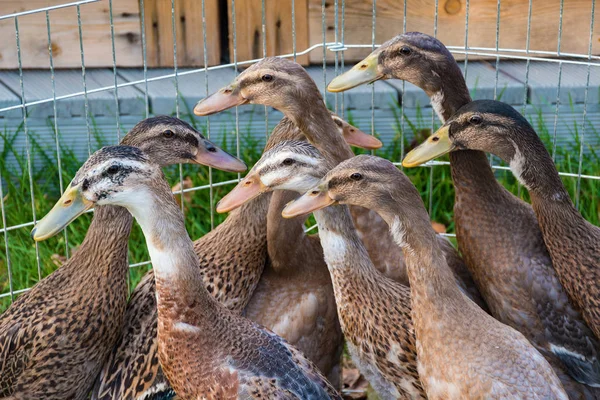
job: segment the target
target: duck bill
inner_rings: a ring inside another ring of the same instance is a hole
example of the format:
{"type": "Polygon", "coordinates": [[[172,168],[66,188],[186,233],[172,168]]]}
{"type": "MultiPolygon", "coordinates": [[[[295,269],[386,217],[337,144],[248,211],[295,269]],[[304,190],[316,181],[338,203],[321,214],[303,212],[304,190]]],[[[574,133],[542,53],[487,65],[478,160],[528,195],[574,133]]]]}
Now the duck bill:
{"type": "Polygon", "coordinates": [[[239,105],[245,104],[249,101],[243,97],[237,89],[236,85],[232,84],[221,89],[217,92],[198,102],[194,109],[194,114],[200,116],[206,116],[220,112],[239,105]]]}
{"type": "Polygon", "coordinates": [[[31,233],[32,238],[36,241],[42,241],[51,237],[59,232],[80,215],[89,209],[93,207],[94,203],[86,199],[82,194],[79,186],[69,187],[48,214],[37,223],[31,233]]]}
{"type": "Polygon", "coordinates": [[[223,213],[231,211],[239,207],[245,203],[255,198],[261,194],[268,191],[268,187],[264,185],[256,174],[246,176],[242,181],[241,180],[235,188],[224,197],[221,200],[217,205],[216,210],[219,213],[223,213]]]}
{"type": "Polygon", "coordinates": [[[192,160],[193,162],[215,168],[221,170],[231,172],[244,172],[247,168],[245,163],[232,155],[221,149],[208,140],[204,139],[198,148],[198,151],[192,160]]]}
{"type": "Polygon", "coordinates": [[[402,163],[403,166],[409,168],[417,166],[435,158],[439,157],[452,151],[455,147],[449,137],[449,126],[442,126],[442,127],[427,139],[427,140],[407,154],[402,163]]]}
{"type": "Polygon", "coordinates": [[[333,79],[329,84],[327,88],[328,92],[342,92],[363,84],[371,83],[383,78],[383,74],[379,73],[378,68],[378,58],[379,52],[374,52],[357,64],[351,69],[333,79]]]}
{"type": "Polygon", "coordinates": [[[344,129],[343,135],[345,140],[349,145],[358,147],[369,150],[373,150],[381,148],[383,145],[381,141],[374,136],[368,134],[356,128],[349,129],[344,129]]]}
{"type": "Polygon", "coordinates": [[[329,195],[327,191],[320,191],[316,194],[311,191],[311,192],[305,194],[287,205],[282,212],[282,216],[285,218],[294,218],[294,217],[307,214],[334,204],[336,202],[329,195]]]}

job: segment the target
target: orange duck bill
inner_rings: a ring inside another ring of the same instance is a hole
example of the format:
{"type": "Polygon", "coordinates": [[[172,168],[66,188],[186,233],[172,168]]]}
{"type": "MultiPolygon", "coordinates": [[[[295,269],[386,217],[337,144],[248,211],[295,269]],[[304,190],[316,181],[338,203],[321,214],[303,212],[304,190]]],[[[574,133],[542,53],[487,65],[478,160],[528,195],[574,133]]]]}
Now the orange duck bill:
{"type": "Polygon", "coordinates": [[[308,214],[336,203],[335,200],[330,197],[327,190],[315,189],[308,192],[286,206],[282,212],[282,216],[285,218],[291,218],[302,215],[308,214]]]}
{"type": "Polygon", "coordinates": [[[217,205],[216,210],[219,213],[223,213],[231,211],[239,207],[252,199],[269,190],[269,188],[263,184],[257,174],[250,174],[243,179],[243,180],[239,182],[235,188],[224,197],[221,200],[217,205]]]}
{"type": "Polygon", "coordinates": [[[383,145],[381,141],[374,136],[370,135],[355,127],[351,127],[350,129],[344,129],[343,132],[344,139],[349,145],[369,150],[373,150],[381,148],[383,145]]]}
{"type": "Polygon", "coordinates": [[[198,102],[194,109],[194,114],[200,116],[206,116],[214,114],[242,104],[245,104],[249,101],[243,97],[237,88],[237,84],[233,83],[198,102]]]}

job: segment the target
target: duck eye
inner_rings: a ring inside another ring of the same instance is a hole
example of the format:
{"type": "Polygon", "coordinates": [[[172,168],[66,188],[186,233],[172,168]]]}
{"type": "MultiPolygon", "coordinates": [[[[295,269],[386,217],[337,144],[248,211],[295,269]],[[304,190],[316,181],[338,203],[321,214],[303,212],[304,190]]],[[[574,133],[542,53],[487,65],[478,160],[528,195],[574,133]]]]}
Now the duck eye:
{"type": "Polygon", "coordinates": [[[264,74],[266,75],[263,75],[261,79],[262,79],[262,81],[266,82],[270,82],[274,79],[272,75],[268,74],[264,74]]]}
{"type": "Polygon", "coordinates": [[[120,165],[116,164],[112,164],[107,170],[107,173],[111,175],[113,175],[120,171],[120,165]]]}
{"type": "Polygon", "coordinates": [[[469,118],[469,122],[473,125],[479,125],[482,121],[482,117],[478,115],[473,115],[469,118]]]}
{"type": "Polygon", "coordinates": [[[291,158],[288,158],[284,159],[282,163],[287,166],[292,165],[294,162],[295,161],[291,158]]]}
{"type": "Polygon", "coordinates": [[[400,54],[406,56],[411,54],[411,49],[409,47],[405,46],[402,46],[400,50],[400,54]]]}
{"type": "Polygon", "coordinates": [[[163,136],[166,138],[172,138],[174,136],[174,132],[171,130],[166,130],[163,132],[163,136]]]}
{"type": "Polygon", "coordinates": [[[350,175],[350,179],[355,180],[353,181],[358,181],[362,179],[363,178],[362,174],[358,173],[354,173],[350,175]]]}
{"type": "Polygon", "coordinates": [[[84,179],[83,183],[82,184],[82,190],[85,191],[88,189],[90,184],[88,179],[84,179]]]}
{"type": "Polygon", "coordinates": [[[342,127],[343,124],[341,123],[343,122],[337,119],[334,119],[334,121],[338,127],[342,127]]]}

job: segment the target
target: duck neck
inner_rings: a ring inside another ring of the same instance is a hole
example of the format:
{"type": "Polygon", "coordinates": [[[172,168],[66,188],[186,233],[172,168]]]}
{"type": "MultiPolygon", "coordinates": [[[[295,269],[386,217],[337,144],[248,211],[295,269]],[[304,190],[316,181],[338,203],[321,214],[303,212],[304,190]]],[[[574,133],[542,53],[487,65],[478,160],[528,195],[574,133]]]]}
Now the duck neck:
{"type": "Polygon", "coordinates": [[[283,112],[284,114],[293,121],[306,137],[310,143],[316,147],[326,159],[332,160],[338,163],[354,156],[352,151],[339,133],[330,113],[324,103],[319,91],[315,85],[313,93],[305,94],[303,104],[308,105],[303,107],[291,107],[283,112]]]}
{"type": "Polygon", "coordinates": [[[65,268],[80,269],[85,276],[92,278],[94,286],[98,284],[98,279],[108,279],[117,282],[125,282],[128,271],[128,239],[130,234],[133,218],[126,208],[115,206],[97,206],[94,210],[94,215],[86,236],[79,250],[71,257],[73,261],[65,264],[65,268]],[[84,258],[90,254],[94,254],[99,264],[90,269],[89,262],[76,262],[80,258],[84,258]]]}
{"type": "Polygon", "coordinates": [[[161,180],[157,187],[148,188],[147,192],[138,194],[148,199],[142,206],[130,207],[130,211],[139,223],[144,234],[152,263],[156,282],[156,291],[159,319],[181,322],[191,324],[198,323],[198,317],[203,321],[216,320],[216,302],[209,294],[205,288],[197,256],[193,248],[193,243],[186,231],[183,214],[173,197],[167,183],[161,180]]]}
{"type": "Polygon", "coordinates": [[[459,109],[466,104],[471,103],[471,97],[459,67],[453,59],[445,70],[439,73],[434,72],[436,79],[433,80],[434,84],[429,85],[425,85],[424,90],[430,99],[432,107],[442,122],[447,120],[459,109]],[[441,78],[443,75],[444,79],[441,78]]]}
{"type": "Polygon", "coordinates": [[[523,131],[506,137],[512,146],[506,146],[508,154],[498,154],[502,159],[509,161],[511,170],[520,183],[526,187],[535,201],[538,205],[543,204],[550,206],[557,205],[564,209],[579,214],[572,203],[569,195],[563,184],[553,161],[545,147],[531,126],[524,126],[519,128],[523,131]]]}
{"type": "Polygon", "coordinates": [[[436,234],[431,227],[430,220],[417,191],[412,185],[406,184],[402,190],[397,186],[391,190],[399,192],[391,196],[394,200],[386,203],[381,202],[380,210],[376,210],[389,226],[391,234],[396,244],[402,249],[405,259],[412,293],[417,301],[430,303],[450,301],[461,296],[453,274],[447,264],[443,253],[438,243],[436,234]],[[406,193],[411,189],[414,193],[406,193]]]}
{"type": "MultiPolygon", "coordinates": [[[[439,63],[441,70],[434,72],[435,79],[431,79],[429,84],[425,84],[423,88],[430,98],[433,108],[442,122],[446,121],[463,106],[472,101],[470,94],[463,76],[457,63],[452,59],[445,63],[439,63]]],[[[485,153],[478,151],[466,151],[452,151],[449,155],[451,163],[451,170],[457,194],[469,192],[494,194],[498,185],[485,153]],[[481,187],[488,187],[484,192],[481,187]]]]}
{"type": "Polygon", "coordinates": [[[272,194],[267,217],[267,241],[268,253],[270,261],[270,267],[278,273],[295,272],[299,271],[288,271],[289,267],[294,264],[290,260],[296,256],[295,250],[297,246],[301,244],[304,239],[305,235],[303,227],[305,217],[303,216],[287,219],[282,217],[281,214],[286,205],[298,197],[297,193],[285,190],[277,190],[272,194]]]}
{"type": "MultiPolygon", "coordinates": [[[[345,280],[352,276],[370,277],[378,274],[371,262],[367,252],[355,229],[348,207],[341,205],[335,205],[313,212],[318,225],[319,235],[323,250],[325,260],[333,280],[338,283],[338,287],[345,286],[339,280],[345,280]]],[[[366,282],[360,279],[356,282],[366,282]]]]}

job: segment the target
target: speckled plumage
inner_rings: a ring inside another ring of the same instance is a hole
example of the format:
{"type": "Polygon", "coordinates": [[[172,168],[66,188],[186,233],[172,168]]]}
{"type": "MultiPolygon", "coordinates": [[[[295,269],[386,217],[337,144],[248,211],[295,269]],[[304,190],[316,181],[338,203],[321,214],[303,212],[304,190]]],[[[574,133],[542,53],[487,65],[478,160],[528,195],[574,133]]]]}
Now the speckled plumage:
{"type": "MultiPolygon", "coordinates": [[[[10,396],[14,399],[82,399],[86,398],[101,367],[115,343],[122,327],[128,292],[126,277],[128,273],[127,245],[132,219],[127,210],[117,207],[96,207],[93,219],[85,239],[78,251],[56,271],[41,281],[31,290],[20,296],[0,318],[0,397],[10,396]]],[[[149,155],[164,164],[188,162],[187,156],[204,143],[203,137],[188,124],[175,118],[160,116],[141,121],[125,136],[123,141],[146,149],[149,155]],[[162,134],[165,129],[172,129],[175,134],[168,140],[162,134]]]]}
{"type": "MultiPolygon", "coordinates": [[[[194,248],[199,259],[204,285],[210,294],[231,310],[240,314],[246,306],[259,280],[264,267],[267,253],[266,242],[266,216],[270,195],[258,199],[231,213],[225,221],[203,237],[194,242],[194,248]]],[[[151,270],[134,290],[126,311],[124,328],[115,347],[104,366],[93,393],[93,399],[156,399],[172,390],[159,365],[157,350],[157,316],[154,275],[151,270]]]]}
{"type": "MultiPolygon", "coordinates": [[[[402,399],[426,398],[418,377],[415,341],[411,318],[409,288],[377,272],[355,231],[348,209],[344,207],[331,207],[315,213],[319,228],[319,237],[322,244],[324,257],[332,280],[338,312],[349,352],[356,365],[383,399],[402,399]]],[[[280,183],[271,189],[287,188],[303,192],[318,182],[328,169],[328,163],[313,146],[297,141],[287,141],[265,152],[249,174],[257,174],[261,178],[275,167],[280,183]],[[295,154],[312,159],[303,167],[295,168],[273,163],[284,152],[293,160],[295,154]],[[305,179],[295,180],[299,175],[305,179]]]]}
{"type": "MultiPolygon", "coordinates": [[[[183,399],[212,398],[218,399],[259,398],[278,394],[289,398],[340,399],[335,391],[310,362],[293,349],[282,339],[227,309],[212,297],[204,287],[199,262],[191,241],[186,232],[183,216],[158,166],[146,161],[131,162],[131,169],[119,171],[120,181],[118,186],[114,185],[114,176],[100,179],[96,185],[110,188],[108,195],[89,199],[100,204],[121,204],[128,208],[142,227],[150,253],[155,274],[158,321],[158,355],[164,373],[178,396],[183,399]]],[[[95,167],[93,155],[82,169],[91,175],[105,177],[105,171],[95,167]]],[[[111,154],[111,148],[104,148],[100,152],[111,154]]],[[[89,192],[94,193],[95,186],[91,185],[89,192]]]]}
{"type": "MultiPolygon", "coordinates": [[[[331,371],[335,376],[336,356],[340,351],[339,325],[334,309],[320,307],[317,316],[298,323],[303,326],[308,324],[311,333],[298,336],[298,332],[277,324],[286,319],[285,309],[281,309],[280,294],[287,294],[285,286],[281,285],[268,271],[262,276],[268,258],[267,245],[267,212],[271,198],[270,194],[253,201],[230,213],[226,220],[209,233],[194,242],[194,248],[199,258],[204,285],[214,298],[236,313],[244,312],[247,317],[277,332],[304,351],[310,359],[327,372],[331,371]]],[[[154,277],[152,270],[136,288],[127,307],[125,325],[117,344],[103,368],[93,392],[93,399],[158,399],[162,396],[170,396],[172,390],[162,371],[158,361],[156,336],[157,320],[154,277]]],[[[267,148],[281,140],[300,135],[298,128],[288,119],[284,117],[274,130],[267,144],[267,148]]],[[[317,293],[321,304],[329,304],[328,287],[324,286],[317,293]]],[[[291,315],[286,318],[298,319],[300,315],[291,315]]],[[[296,290],[295,294],[302,296],[302,292],[296,290]]]]}
{"type": "Polygon", "coordinates": [[[44,398],[49,399],[85,399],[102,364],[116,340],[122,324],[127,298],[127,242],[132,220],[127,211],[116,207],[98,208],[86,238],[77,252],[61,267],[19,298],[0,318],[0,397],[12,396],[16,399],[44,398]]]}
{"type": "MultiPolygon", "coordinates": [[[[491,313],[494,317],[518,330],[526,336],[548,360],[555,369],[571,398],[595,398],[597,389],[584,386],[575,380],[598,385],[600,374],[600,363],[598,359],[600,345],[583,319],[578,307],[571,303],[554,270],[531,206],[514,196],[498,183],[483,152],[462,150],[450,153],[452,176],[456,192],[454,210],[457,241],[465,262],[491,313]],[[563,353],[556,348],[567,349],[563,353]]],[[[460,107],[472,101],[458,66],[444,45],[436,39],[424,34],[413,32],[391,39],[378,49],[380,66],[385,78],[404,79],[422,88],[434,100],[440,103],[436,105],[442,119],[450,118],[460,107]],[[408,46],[412,51],[412,58],[397,57],[400,46],[408,46]]]]}
{"type": "Polygon", "coordinates": [[[319,188],[339,204],[354,204],[376,210],[388,224],[397,244],[403,249],[411,283],[412,316],[416,338],[419,376],[429,399],[455,399],[474,398],[567,399],[567,395],[552,368],[524,336],[512,328],[499,322],[480,309],[457,288],[454,277],[445,260],[418,192],[407,177],[388,161],[374,156],[357,156],[338,165],[327,174],[319,188]],[[361,174],[359,179],[350,179],[353,174],[361,174]]]}

